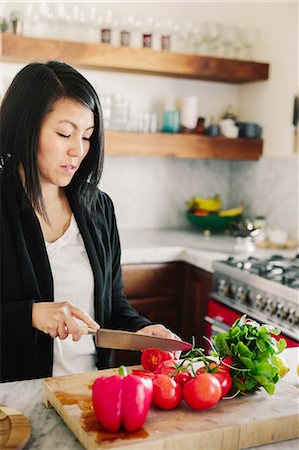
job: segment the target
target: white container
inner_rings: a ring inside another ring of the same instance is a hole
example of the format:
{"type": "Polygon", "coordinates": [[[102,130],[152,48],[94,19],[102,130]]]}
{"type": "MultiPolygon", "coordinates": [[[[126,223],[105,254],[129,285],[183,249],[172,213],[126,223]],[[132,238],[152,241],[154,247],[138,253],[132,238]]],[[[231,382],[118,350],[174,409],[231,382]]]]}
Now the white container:
{"type": "Polygon", "coordinates": [[[181,106],[181,122],[182,126],[192,130],[196,127],[198,118],[198,98],[195,96],[187,96],[182,99],[181,106]]]}
{"type": "Polygon", "coordinates": [[[285,244],[287,242],[288,238],[288,233],[284,230],[274,227],[272,228],[268,228],[267,231],[267,236],[270,242],[274,244],[281,245],[285,244]]]}

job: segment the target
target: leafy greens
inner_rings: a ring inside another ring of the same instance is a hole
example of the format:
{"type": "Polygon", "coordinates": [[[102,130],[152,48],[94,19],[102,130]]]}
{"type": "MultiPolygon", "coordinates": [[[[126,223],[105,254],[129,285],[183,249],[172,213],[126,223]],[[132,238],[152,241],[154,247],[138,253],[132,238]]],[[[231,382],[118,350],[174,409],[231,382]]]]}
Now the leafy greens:
{"type": "Polygon", "coordinates": [[[244,394],[248,392],[253,392],[259,390],[262,386],[268,394],[272,395],[275,390],[275,385],[280,378],[280,361],[277,355],[285,349],[287,342],[283,339],[276,340],[272,335],[279,335],[280,331],[272,326],[264,324],[259,324],[244,315],[235,321],[229,331],[216,334],[212,339],[214,342],[218,351],[213,353],[213,355],[221,358],[230,355],[233,359],[231,374],[233,379],[233,387],[236,393],[244,394]]]}

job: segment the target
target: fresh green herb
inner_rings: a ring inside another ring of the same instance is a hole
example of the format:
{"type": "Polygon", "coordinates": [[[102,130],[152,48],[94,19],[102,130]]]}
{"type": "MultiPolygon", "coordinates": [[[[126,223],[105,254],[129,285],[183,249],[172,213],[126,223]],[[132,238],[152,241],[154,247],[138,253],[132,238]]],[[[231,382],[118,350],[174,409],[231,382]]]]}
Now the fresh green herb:
{"type": "Polygon", "coordinates": [[[253,392],[263,388],[271,395],[274,393],[276,384],[280,378],[280,363],[278,354],[282,352],[286,346],[286,341],[283,339],[276,340],[272,335],[279,335],[280,331],[272,326],[263,324],[261,325],[243,315],[241,318],[237,319],[229,331],[216,334],[212,339],[218,351],[211,353],[221,359],[229,355],[233,358],[231,374],[233,379],[233,387],[234,393],[243,395],[249,392],[253,392]]]}

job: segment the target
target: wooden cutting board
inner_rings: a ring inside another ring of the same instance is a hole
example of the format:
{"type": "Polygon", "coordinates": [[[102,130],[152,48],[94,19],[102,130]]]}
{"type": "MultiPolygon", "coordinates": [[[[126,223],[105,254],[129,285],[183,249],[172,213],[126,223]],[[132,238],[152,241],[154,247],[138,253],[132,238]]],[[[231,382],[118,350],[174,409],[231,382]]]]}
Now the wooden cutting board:
{"type": "Polygon", "coordinates": [[[246,397],[229,400],[222,400],[212,409],[200,412],[192,410],[183,402],[177,409],[170,411],[164,411],[151,407],[149,414],[143,428],[135,432],[123,432],[111,433],[103,430],[98,423],[92,410],[91,393],[91,385],[98,376],[116,374],[117,368],[76,375],[44,379],[44,395],[43,402],[48,407],[53,406],[84,447],[89,450],[103,449],[140,450],[154,449],[158,450],[179,449],[230,450],[241,449],[278,441],[299,437],[298,388],[282,380],[278,383],[274,395],[270,396],[263,391],[251,395],[246,397]]]}

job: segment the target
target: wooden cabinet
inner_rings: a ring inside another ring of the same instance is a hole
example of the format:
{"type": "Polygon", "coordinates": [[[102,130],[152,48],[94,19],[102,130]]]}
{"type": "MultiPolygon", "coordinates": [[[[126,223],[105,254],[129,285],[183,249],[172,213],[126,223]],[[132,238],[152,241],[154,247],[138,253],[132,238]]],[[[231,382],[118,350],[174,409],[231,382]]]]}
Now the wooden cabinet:
{"type": "Polygon", "coordinates": [[[183,277],[183,293],[181,307],[181,335],[182,339],[192,342],[192,337],[195,336],[195,343],[197,347],[205,347],[205,342],[203,338],[205,331],[205,327],[204,318],[207,312],[207,308],[209,296],[212,290],[212,273],[206,271],[191,265],[185,263],[183,277]]]}
{"type": "MultiPolygon", "coordinates": [[[[207,309],[207,305],[212,283],[212,274],[183,262],[170,262],[172,263],[133,265],[123,265],[123,276],[125,287],[125,292],[131,305],[141,314],[146,315],[153,323],[161,323],[186,340],[192,343],[192,336],[196,337],[196,346],[203,346],[204,319],[207,309]]],[[[121,364],[140,364],[140,352],[118,351],[113,351],[113,365],[117,366],[121,364]]]]}
{"type": "MultiPolygon", "coordinates": [[[[118,47],[107,44],[97,44],[44,39],[5,33],[1,35],[0,57],[2,61],[27,62],[53,59],[62,60],[74,65],[99,70],[106,70],[153,75],[239,84],[267,80],[269,72],[269,64],[257,62],[169,52],[140,48],[118,47]]],[[[122,132],[106,131],[106,151],[107,155],[132,156],[149,156],[229,160],[256,160],[261,157],[263,143],[262,139],[229,139],[222,137],[217,138],[205,136],[179,134],[122,132]]]]}
{"type": "MultiPolygon", "coordinates": [[[[125,265],[122,267],[125,290],[129,303],[140,313],[155,323],[160,323],[171,329],[175,333],[180,334],[180,310],[182,286],[182,263],[178,262],[170,262],[172,263],[133,265],[125,265]]],[[[126,351],[115,351],[113,357],[113,365],[126,364],[140,364],[140,352],[126,351]]]]}

